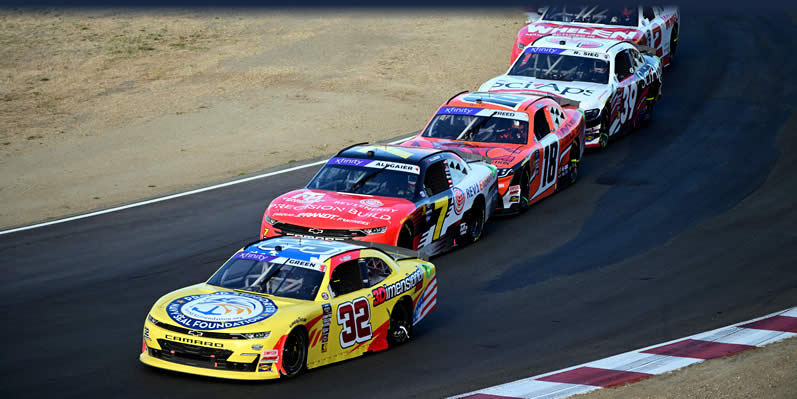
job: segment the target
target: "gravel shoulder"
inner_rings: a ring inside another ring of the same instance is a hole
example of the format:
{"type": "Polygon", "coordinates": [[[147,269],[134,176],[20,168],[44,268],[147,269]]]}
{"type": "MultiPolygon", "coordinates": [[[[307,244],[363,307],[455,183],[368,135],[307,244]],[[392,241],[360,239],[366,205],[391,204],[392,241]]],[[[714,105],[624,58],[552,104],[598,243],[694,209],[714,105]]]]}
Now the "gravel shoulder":
{"type": "Polygon", "coordinates": [[[0,10],[0,203],[0,227],[12,227],[107,207],[173,192],[331,153],[348,144],[387,139],[419,130],[444,100],[506,70],[513,36],[526,20],[517,10],[421,11],[384,9],[315,11],[271,10],[224,11],[91,9],[28,11],[0,10]]]}

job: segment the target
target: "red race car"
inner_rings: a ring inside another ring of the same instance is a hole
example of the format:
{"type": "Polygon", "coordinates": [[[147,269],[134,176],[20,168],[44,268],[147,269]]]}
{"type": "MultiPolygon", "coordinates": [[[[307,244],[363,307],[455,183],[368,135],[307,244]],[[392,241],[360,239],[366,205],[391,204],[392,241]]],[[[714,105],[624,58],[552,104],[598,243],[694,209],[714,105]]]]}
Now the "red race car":
{"type": "Polygon", "coordinates": [[[572,183],[577,179],[579,162],[583,154],[585,141],[585,121],[577,102],[556,96],[540,95],[519,92],[515,93],[464,92],[456,95],[440,107],[435,115],[418,136],[401,145],[407,147],[421,147],[445,149],[476,154],[485,158],[498,169],[498,190],[502,199],[498,204],[497,212],[514,213],[572,183]]]}
{"type": "Polygon", "coordinates": [[[541,16],[535,21],[531,21],[519,31],[512,49],[511,63],[522,53],[524,48],[542,36],[551,35],[578,38],[600,38],[631,42],[653,48],[656,56],[661,58],[663,67],[669,66],[672,62],[676,52],[679,36],[680,11],[678,7],[642,6],[630,6],[624,7],[592,5],[586,6],[561,5],[541,9],[541,16]]]}
{"type": "Polygon", "coordinates": [[[398,246],[420,251],[429,256],[441,253],[453,247],[476,241],[481,237],[486,222],[492,214],[497,198],[497,172],[494,166],[481,162],[468,162],[454,152],[435,149],[408,148],[385,145],[355,145],[341,151],[327,162],[305,188],[286,193],[272,201],[266,210],[262,222],[260,236],[264,238],[282,235],[317,238],[329,240],[360,240],[398,246]]]}

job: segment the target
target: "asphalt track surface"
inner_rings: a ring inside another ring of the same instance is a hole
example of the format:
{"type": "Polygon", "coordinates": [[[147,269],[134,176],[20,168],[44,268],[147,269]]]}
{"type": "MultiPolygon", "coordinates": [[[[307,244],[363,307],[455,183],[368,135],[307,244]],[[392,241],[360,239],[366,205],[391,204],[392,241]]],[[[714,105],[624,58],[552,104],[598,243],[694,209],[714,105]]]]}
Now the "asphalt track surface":
{"type": "Polygon", "coordinates": [[[256,237],[264,208],[273,197],[306,183],[317,167],[111,214],[12,234],[0,238],[4,314],[0,371],[4,397],[144,397],[190,398],[227,395],[238,397],[435,397],[461,393],[581,363],[760,316],[797,304],[797,213],[795,209],[797,129],[794,73],[797,69],[797,30],[786,15],[765,16],[684,10],[677,66],[665,71],[664,94],[650,126],[611,144],[607,151],[588,154],[583,161],[581,180],[574,186],[538,204],[521,216],[492,220],[486,236],[477,244],[433,259],[439,271],[439,307],[418,327],[410,345],[319,369],[288,381],[244,383],[203,378],[162,371],[140,365],[141,327],[150,305],[162,294],[205,279],[234,251],[256,237]]]}

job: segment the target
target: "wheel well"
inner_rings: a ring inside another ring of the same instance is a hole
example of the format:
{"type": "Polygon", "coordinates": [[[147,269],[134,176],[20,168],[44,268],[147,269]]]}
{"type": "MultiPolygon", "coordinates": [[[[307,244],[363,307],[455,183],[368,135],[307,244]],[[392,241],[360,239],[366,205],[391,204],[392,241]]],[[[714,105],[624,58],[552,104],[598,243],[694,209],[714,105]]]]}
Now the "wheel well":
{"type": "Polygon", "coordinates": [[[410,220],[405,220],[401,225],[399,232],[399,233],[396,237],[396,246],[400,246],[401,236],[405,228],[406,227],[409,231],[410,235],[409,239],[412,243],[414,232],[413,226],[410,220]]]}
{"type": "Polygon", "coordinates": [[[413,306],[413,302],[411,297],[407,295],[406,295],[402,297],[401,297],[395,306],[404,306],[406,309],[409,315],[410,319],[410,323],[412,323],[413,316],[414,312],[413,306]]]}
{"type": "MultiPolygon", "coordinates": [[[[293,331],[300,330],[304,336],[306,340],[307,341],[309,341],[309,333],[305,325],[298,325],[291,330],[289,334],[293,332],[293,331]]],[[[309,344],[311,343],[307,342],[309,350],[309,344]]]]}
{"type": "Polygon", "coordinates": [[[482,194],[479,194],[474,200],[474,205],[478,203],[482,205],[482,207],[484,207],[486,208],[485,204],[486,204],[484,197],[482,194]]]}

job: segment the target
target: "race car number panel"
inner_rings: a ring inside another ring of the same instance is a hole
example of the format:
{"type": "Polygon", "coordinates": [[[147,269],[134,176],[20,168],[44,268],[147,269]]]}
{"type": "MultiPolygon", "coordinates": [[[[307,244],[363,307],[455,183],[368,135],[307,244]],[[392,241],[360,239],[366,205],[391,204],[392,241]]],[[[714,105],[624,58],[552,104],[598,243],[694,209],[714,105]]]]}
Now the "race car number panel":
{"type": "Polygon", "coordinates": [[[369,302],[366,298],[361,297],[349,302],[345,302],[338,306],[337,313],[337,323],[342,327],[340,337],[341,348],[347,348],[357,343],[361,343],[369,341],[372,337],[372,330],[370,321],[371,315],[369,302]]]}
{"type": "Polygon", "coordinates": [[[560,153],[559,138],[554,134],[548,134],[539,142],[543,147],[542,160],[540,174],[541,176],[539,188],[532,198],[535,198],[543,193],[555,184],[557,179],[557,161],[559,158],[560,153]]]}

